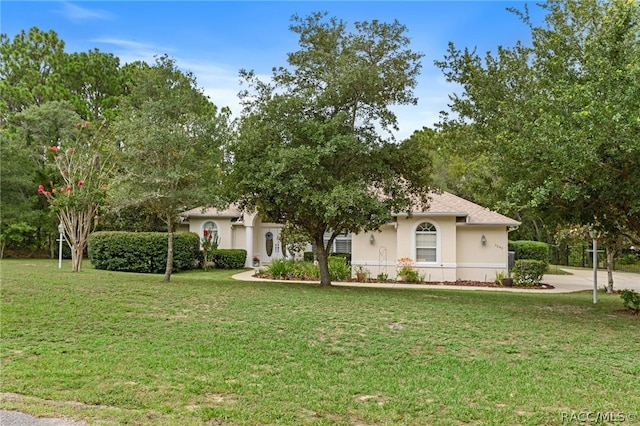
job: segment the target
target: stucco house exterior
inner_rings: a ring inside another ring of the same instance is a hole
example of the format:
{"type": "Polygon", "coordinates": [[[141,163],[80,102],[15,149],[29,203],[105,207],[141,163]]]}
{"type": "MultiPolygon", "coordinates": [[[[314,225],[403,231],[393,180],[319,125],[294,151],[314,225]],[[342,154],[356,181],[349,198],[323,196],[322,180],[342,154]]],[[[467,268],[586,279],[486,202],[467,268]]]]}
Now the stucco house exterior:
{"type": "MultiPolygon", "coordinates": [[[[415,267],[426,281],[449,281],[464,280],[493,281],[496,271],[508,271],[508,232],[519,227],[519,222],[447,192],[430,194],[430,202],[427,210],[414,209],[411,215],[404,213],[394,214],[392,221],[373,232],[338,236],[334,243],[333,252],[351,252],[353,266],[363,266],[374,277],[381,273],[387,274],[391,279],[396,277],[399,259],[411,259],[415,267]]],[[[184,222],[181,229],[203,235],[205,230],[219,238],[219,248],[238,248],[247,250],[246,267],[267,264],[272,260],[284,257],[279,237],[283,225],[263,221],[257,214],[241,211],[233,206],[223,210],[197,208],[183,213],[184,222]]]]}

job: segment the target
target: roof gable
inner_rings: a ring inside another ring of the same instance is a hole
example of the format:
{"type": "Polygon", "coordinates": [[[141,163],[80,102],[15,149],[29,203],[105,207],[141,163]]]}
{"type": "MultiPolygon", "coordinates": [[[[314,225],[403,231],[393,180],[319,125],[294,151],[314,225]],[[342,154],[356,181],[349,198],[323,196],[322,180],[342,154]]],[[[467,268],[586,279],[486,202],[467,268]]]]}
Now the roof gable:
{"type": "Polygon", "coordinates": [[[520,225],[520,222],[503,215],[465,199],[444,191],[442,192],[431,192],[429,195],[429,207],[425,210],[415,207],[413,213],[418,213],[440,215],[463,216],[467,218],[465,223],[470,224],[485,224],[515,226],[520,225]]]}

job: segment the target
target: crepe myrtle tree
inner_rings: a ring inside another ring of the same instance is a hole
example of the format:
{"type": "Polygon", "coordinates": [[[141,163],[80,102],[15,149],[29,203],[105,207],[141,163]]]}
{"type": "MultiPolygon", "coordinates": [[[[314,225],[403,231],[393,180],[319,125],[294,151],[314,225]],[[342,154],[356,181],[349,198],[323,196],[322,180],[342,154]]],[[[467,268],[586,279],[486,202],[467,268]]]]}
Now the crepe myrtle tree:
{"type": "Polygon", "coordinates": [[[326,13],[315,13],[305,18],[293,16],[290,29],[299,36],[300,50],[288,54],[288,66],[275,68],[270,82],[261,81],[251,71],[241,70],[241,76],[248,87],[240,96],[244,107],[238,140],[231,145],[233,164],[226,176],[230,202],[239,200],[244,207],[255,210],[267,220],[279,222],[306,236],[311,243],[320,268],[321,284],[331,285],[327,258],[333,241],[339,234],[377,229],[391,219],[391,213],[409,209],[413,202],[425,203],[430,184],[429,173],[430,155],[420,145],[409,141],[399,144],[394,141],[391,131],[397,128],[397,118],[389,107],[394,104],[414,104],[418,101],[413,94],[422,54],[410,50],[405,27],[397,22],[356,22],[351,31],[343,20],[327,17],[326,13]],[[330,236],[325,245],[324,237],[327,232],[330,236]]]}
{"type": "Polygon", "coordinates": [[[107,186],[114,170],[110,150],[110,144],[101,140],[100,129],[91,129],[95,125],[87,121],[83,121],[76,124],[73,138],[58,140],[57,144],[45,147],[45,156],[59,176],[51,180],[47,186],[39,184],[37,192],[46,198],[50,208],[54,210],[63,227],[65,238],[71,250],[73,272],[80,272],[82,267],[83,253],[87,246],[89,234],[97,227],[99,207],[105,202],[107,186]]]}

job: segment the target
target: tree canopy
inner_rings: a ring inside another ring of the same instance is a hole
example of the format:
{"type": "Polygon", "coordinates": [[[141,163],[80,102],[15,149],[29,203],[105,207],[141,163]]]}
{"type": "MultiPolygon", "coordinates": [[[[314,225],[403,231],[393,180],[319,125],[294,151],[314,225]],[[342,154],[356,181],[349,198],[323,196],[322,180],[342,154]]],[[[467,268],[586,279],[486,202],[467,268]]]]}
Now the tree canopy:
{"type": "Polygon", "coordinates": [[[538,27],[531,22],[527,10],[514,11],[531,30],[532,46],[517,44],[511,48],[499,47],[497,53],[488,52],[483,58],[468,48],[460,51],[451,43],[447,57],[437,62],[449,81],[461,84],[462,93],[451,97],[451,114],[444,117],[443,128],[449,131],[466,127],[465,147],[473,152],[483,151],[489,155],[495,179],[493,183],[504,196],[506,206],[521,211],[532,209],[558,215],[568,222],[594,225],[612,234],[623,234],[640,243],[640,7],[636,1],[620,0],[549,1],[540,5],[546,10],[545,25],[538,27]]]}
{"type": "Polygon", "coordinates": [[[167,265],[165,280],[169,282],[172,271],[173,247],[173,232],[182,212],[191,208],[216,204],[219,197],[224,148],[233,133],[228,110],[218,110],[198,88],[194,77],[177,69],[174,60],[166,56],[158,57],[154,66],[133,67],[130,93],[121,101],[119,115],[112,125],[117,140],[122,144],[119,173],[112,190],[112,202],[121,207],[135,205],[147,207],[161,218],[166,225],[169,235],[167,265]]]}
{"type": "Polygon", "coordinates": [[[299,50],[288,55],[288,67],[274,68],[271,82],[259,81],[252,72],[242,70],[241,75],[250,88],[240,94],[244,107],[239,140],[230,147],[234,165],[226,177],[231,201],[238,201],[247,208],[257,210],[265,219],[282,223],[305,235],[312,243],[320,268],[322,284],[330,284],[327,256],[333,240],[341,233],[376,229],[390,219],[391,212],[409,208],[412,196],[426,196],[429,186],[429,156],[417,145],[409,143],[397,144],[378,133],[398,127],[396,117],[388,106],[395,104],[414,104],[416,100],[412,93],[420,67],[421,54],[411,51],[405,28],[399,23],[357,22],[350,33],[346,22],[317,13],[304,18],[293,16],[290,29],[299,35],[299,50]],[[325,246],[324,237],[328,232],[330,236],[325,246]]]}

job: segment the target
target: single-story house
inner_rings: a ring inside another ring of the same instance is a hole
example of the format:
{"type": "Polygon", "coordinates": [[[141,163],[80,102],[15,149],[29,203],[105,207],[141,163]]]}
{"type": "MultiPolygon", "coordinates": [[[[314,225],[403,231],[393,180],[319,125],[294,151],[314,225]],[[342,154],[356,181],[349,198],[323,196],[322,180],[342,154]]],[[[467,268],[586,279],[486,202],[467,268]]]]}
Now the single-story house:
{"type": "MultiPolygon", "coordinates": [[[[426,281],[447,281],[466,280],[493,281],[496,271],[506,272],[508,268],[508,233],[521,224],[517,221],[447,192],[430,194],[429,208],[424,211],[417,209],[410,215],[404,213],[394,214],[392,221],[371,232],[341,235],[334,242],[333,252],[351,252],[352,266],[364,266],[373,277],[385,272],[391,279],[396,277],[400,259],[410,259],[426,281]]],[[[247,250],[246,267],[261,265],[286,256],[282,249],[279,237],[283,225],[264,221],[259,216],[231,206],[225,210],[196,208],[183,213],[184,222],[181,229],[203,235],[205,230],[218,239],[220,248],[238,248],[247,250]]]]}

